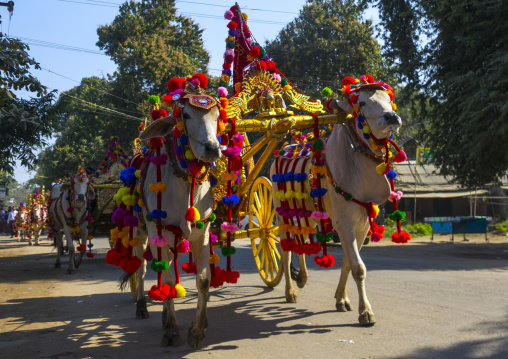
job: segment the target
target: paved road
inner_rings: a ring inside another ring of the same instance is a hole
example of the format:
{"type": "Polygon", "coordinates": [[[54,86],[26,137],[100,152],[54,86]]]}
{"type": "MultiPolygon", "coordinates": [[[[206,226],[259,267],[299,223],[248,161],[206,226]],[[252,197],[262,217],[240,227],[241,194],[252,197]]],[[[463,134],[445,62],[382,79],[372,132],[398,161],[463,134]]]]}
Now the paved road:
{"type": "MultiPolygon", "coordinates": [[[[361,250],[368,269],[367,291],[378,321],[374,327],[366,328],[357,325],[357,293],[352,280],[348,290],[356,311],[347,313],[336,313],[333,298],[339,275],[338,269],[323,270],[310,263],[310,280],[306,287],[298,292],[300,301],[296,304],[285,304],[283,283],[274,289],[266,288],[255,271],[248,240],[236,241],[237,253],[232,261],[241,274],[239,284],[213,290],[209,307],[209,327],[203,348],[193,351],[185,344],[177,348],[160,348],[162,305],[149,303],[150,319],[135,320],[135,307],[128,293],[119,293],[116,282],[121,271],[105,264],[106,240],[95,240],[99,254],[93,259],[86,259],[78,271],[70,276],[65,274],[66,258],[59,269],[53,268],[54,256],[46,239],[41,247],[29,247],[0,235],[0,358],[224,358],[508,358],[508,240],[497,243],[432,243],[427,239],[411,245],[371,245],[361,250]]],[[[188,290],[188,297],[178,301],[177,308],[183,342],[197,305],[193,278],[185,274],[182,283],[188,290]]],[[[339,262],[342,253],[341,246],[334,246],[331,251],[339,262]]],[[[155,280],[155,273],[149,273],[150,286],[155,280]]]]}

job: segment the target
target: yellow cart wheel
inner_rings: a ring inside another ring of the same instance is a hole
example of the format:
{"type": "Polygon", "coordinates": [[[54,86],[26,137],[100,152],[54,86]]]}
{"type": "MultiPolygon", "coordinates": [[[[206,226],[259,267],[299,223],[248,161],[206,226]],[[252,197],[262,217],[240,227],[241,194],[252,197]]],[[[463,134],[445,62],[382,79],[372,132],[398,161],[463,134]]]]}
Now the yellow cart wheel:
{"type": "Polygon", "coordinates": [[[262,280],[270,287],[274,287],[279,284],[282,278],[283,269],[281,263],[281,256],[276,245],[281,242],[278,236],[278,227],[275,223],[275,210],[272,199],[272,189],[271,182],[265,177],[258,177],[254,182],[250,190],[249,203],[249,234],[255,262],[262,280]]]}

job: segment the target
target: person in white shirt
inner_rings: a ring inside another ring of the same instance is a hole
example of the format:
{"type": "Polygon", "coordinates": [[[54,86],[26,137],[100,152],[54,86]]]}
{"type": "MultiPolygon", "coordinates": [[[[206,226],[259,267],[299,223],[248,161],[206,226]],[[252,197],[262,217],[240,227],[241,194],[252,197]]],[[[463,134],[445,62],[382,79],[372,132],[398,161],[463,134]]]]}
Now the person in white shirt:
{"type": "Polygon", "coordinates": [[[17,211],[10,207],[9,206],[9,210],[7,219],[7,223],[9,231],[10,234],[12,239],[14,234],[13,229],[13,224],[15,223],[15,219],[17,214],[17,211]]]}

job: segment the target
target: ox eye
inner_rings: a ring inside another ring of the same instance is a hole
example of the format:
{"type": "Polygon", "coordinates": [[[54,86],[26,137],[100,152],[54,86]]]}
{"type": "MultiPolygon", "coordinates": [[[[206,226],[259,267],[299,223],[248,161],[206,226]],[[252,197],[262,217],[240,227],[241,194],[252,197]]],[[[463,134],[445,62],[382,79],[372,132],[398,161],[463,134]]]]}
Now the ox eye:
{"type": "Polygon", "coordinates": [[[188,113],[184,113],[183,116],[184,119],[190,119],[191,117],[188,113]]]}
{"type": "Polygon", "coordinates": [[[359,106],[362,107],[366,105],[366,103],[362,101],[363,102],[359,102],[359,106]]]}

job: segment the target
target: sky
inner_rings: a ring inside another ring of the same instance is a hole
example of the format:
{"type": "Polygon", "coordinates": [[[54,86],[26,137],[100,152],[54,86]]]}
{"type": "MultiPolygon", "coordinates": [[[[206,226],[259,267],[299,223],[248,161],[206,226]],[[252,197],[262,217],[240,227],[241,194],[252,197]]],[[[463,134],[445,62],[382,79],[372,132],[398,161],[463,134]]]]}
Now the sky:
{"type": "MultiPolygon", "coordinates": [[[[66,91],[79,84],[81,78],[93,76],[105,76],[114,72],[117,66],[110,58],[102,53],[96,45],[98,38],[96,30],[99,26],[111,23],[118,13],[118,8],[125,0],[15,0],[14,11],[11,18],[5,7],[0,7],[0,13],[2,21],[0,31],[12,37],[17,37],[30,45],[29,53],[43,68],[32,73],[48,88],[66,91]]],[[[195,20],[204,31],[203,36],[204,44],[210,55],[209,74],[219,75],[222,67],[225,44],[224,40],[227,36],[227,23],[222,14],[233,5],[235,1],[215,0],[183,0],[176,2],[177,14],[182,14],[195,20]]],[[[298,16],[299,10],[305,5],[305,0],[239,0],[240,8],[249,16],[248,23],[251,31],[256,39],[262,44],[267,40],[273,40],[284,26],[298,16]]],[[[35,175],[18,165],[15,169],[15,177],[18,182],[24,182],[35,175]]],[[[377,21],[377,12],[373,8],[365,13],[366,18],[377,21]]],[[[18,92],[21,97],[30,96],[28,92],[18,92]]]]}

